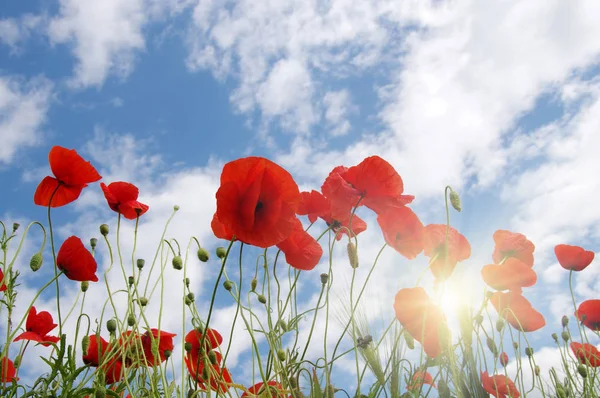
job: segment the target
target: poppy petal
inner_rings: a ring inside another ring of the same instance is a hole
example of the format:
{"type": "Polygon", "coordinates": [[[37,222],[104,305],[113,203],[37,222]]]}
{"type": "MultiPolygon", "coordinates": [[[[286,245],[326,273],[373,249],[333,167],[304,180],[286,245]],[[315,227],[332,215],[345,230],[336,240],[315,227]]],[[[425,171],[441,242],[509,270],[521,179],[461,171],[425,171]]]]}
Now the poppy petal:
{"type": "Polygon", "coordinates": [[[79,281],[88,281],[97,282],[98,280],[97,275],[96,277],[97,264],[94,258],[91,254],[85,247],[80,239],[75,236],[70,236],[62,245],[57,255],[57,267],[64,272],[66,277],[72,280],[79,281]]]}
{"type": "Polygon", "coordinates": [[[67,185],[75,185],[84,186],[89,183],[95,182],[101,179],[101,177],[89,161],[85,161],[74,149],[68,149],[58,146],[54,146],[49,153],[49,161],[52,172],[56,178],[67,185]]]}

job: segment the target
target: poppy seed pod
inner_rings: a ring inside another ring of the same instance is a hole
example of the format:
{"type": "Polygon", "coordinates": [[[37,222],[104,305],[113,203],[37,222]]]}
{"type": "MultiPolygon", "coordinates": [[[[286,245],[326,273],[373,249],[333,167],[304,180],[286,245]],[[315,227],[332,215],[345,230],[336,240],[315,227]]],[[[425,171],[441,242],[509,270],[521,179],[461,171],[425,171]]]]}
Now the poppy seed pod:
{"type": "Polygon", "coordinates": [[[495,358],[496,357],[498,356],[498,352],[497,347],[494,341],[494,340],[489,337],[486,340],[487,347],[489,348],[490,352],[492,352],[495,358]]]}
{"type": "Polygon", "coordinates": [[[141,270],[142,270],[145,264],[145,260],[143,259],[137,259],[136,264],[138,269],[141,270]]]}
{"type": "Polygon", "coordinates": [[[347,245],[347,252],[349,260],[351,267],[355,269],[359,266],[359,262],[357,252],[356,246],[351,240],[347,245]]]}
{"type": "Polygon", "coordinates": [[[277,352],[277,356],[278,358],[281,362],[285,361],[287,356],[285,351],[281,349],[280,348],[277,352]]]}
{"type": "Polygon", "coordinates": [[[534,369],[534,372],[536,376],[539,376],[541,371],[540,367],[537,364],[534,369]]]}
{"type": "Polygon", "coordinates": [[[562,339],[566,342],[570,340],[570,335],[568,331],[563,331],[561,334],[562,339]]]}
{"type": "Polygon", "coordinates": [[[529,357],[531,357],[533,355],[534,351],[535,350],[531,347],[526,347],[525,350],[526,355],[529,357]]]}
{"type": "Polygon", "coordinates": [[[266,304],[267,300],[265,296],[259,294],[258,297],[258,301],[263,304],[266,304]]]}
{"type": "Polygon", "coordinates": [[[180,208],[178,205],[174,205],[173,209],[176,213],[180,208]]]}
{"type": "Polygon", "coordinates": [[[131,313],[128,315],[127,322],[130,327],[133,327],[135,325],[136,321],[135,315],[132,313],[131,313]]]}
{"type": "Polygon", "coordinates": [[[170,356],[171,356],[172,352],[171,350],[164,350],[164,355],[167,360],[170,356]]]}
{"type": "MultiPolygon", "coordinates": [[[[588,374],[587,372],[587,368],[582,364],[580,364],[577,368],[578,373],[584,378],[586,378],[588,374]]],[[[15,362],[16,364],[16,361],[15,362]]]]}
{"type": "Polygon", "coordinates": [[[207,262],[209,259],[209,252],[202,248],[199,248],[197,252],[198,259],[202,262],[207,262]]]}
{"type": "Polygon", "coordinates": [[[82,281],[81,284],[81,290],[82,292],[86,292],[88,290],[89,286],[89,281],[82,281]]]}
{"type": "Polygon", "coordinates": [[[116,331],[117,327],[116,320],[114,319],[109,319],[107,322],[106,327],[107,325],[107,331],[108,329],[109,333],[113,333],[116,331]]]}
{"type": "Polygon", "coordinates": [[[556,333],[552,333],[551,337],[552,337],[555,342],[558,342],[558,337],[556,333]]]}
{"type": "Polygon", "coordinates": [[[254,292],[257,286],[258,281],[256,280],[258,279],[254,278],[251,281],[251,292],[254,292]]]}
{"type": "Polygon", "coordinates": [[[148,299],[145,297],[141,297],[139,300],[139,304],[143,307],[145,307],[148,303],[148,299]]]}
{"type": "Polygon", "coordinates": [[[450,201],[452,206],[456,211],[461,212],[462,208],[461,207],[461,202],[459,194],[456,191],[452,190],[450,192],[450,201]]]}
{"type": "Polygon", "coordinates": [[[227,252],[225,248],[223,247],[218,247],[216,250],[216,254],[218,258],[223,259],[226,255],[227,252]]]}
{"type": "Polygon", "coordinates": [[[320,276],[321,282],[323,285],[327,284],[329,279],[329,275],[326,273],[322,273],[320,276]]]}
{"type": "Polygon", "coordinates": [[[223,282],[223,286],[227,291],[231,291],[232,287],[233,287],[233,283],[231,281],[227,280],[223,282]]]}
{"type": "Polygon", "coordinates": [[[501,318],[499,318],[496,323],[496,330],[499,332],[501,332],[505,325],[505,323],[503,319],[501,318]]]}
{"type": "Polygon", "coordinates": [[[211,350],[211,351],[208,352],[208,358],[211,363],[211,364],[216,365],[218,364],[218,360],[216,352],[211,350]]]}
{"type": "Polygon", "coordinates": [[[181,257],[179,256],[174,256],[174,258],[172,260],[172,264],[173,268],[177,270],[181,270],[183,267],[183,262],[181,257]]]}
{"type": "Polygon", "coordinates": [[[561,321],[562,326],[565,327],[567,326],[569,322],[569,318],[565,315],[563,315],[561,321]]]}
{"type": "Polygon", "coordinates": [[[38,271],[41,267],[43,262],[43,258],[41,252],[39,252],[34,254],[31,258],[30,263],[30,267],[33,272],[34,272],[38,271]]]}
{"type": "Polygon", "coordinates": [[[135,282],[135,280],[133,276],[129,276],[128,278],[128,282],[129,286],[132,286],[135,282]]]}
{"type": "Polygon", "coordinates": [[[20,224],[18,223],[13,223],[12,228],[12,232],[15,233],[18,229],[20,226],[20,224]]]}
{"type": "Polygon", "coordinates": [[[185,305],[189,306],[193,303],[193,299],[192,301],[188,296],[185,296],[184,301],[185,305]]]}
{"type": "Polygon", "coordinates": [[[193,292],[189,292],[191,293],[188,293],[186,297],[190,299],[192,301],[196,300],[195,299],[195,296],[193,292]]]}
{"type": "Polygon", "coordinates": [[[99,229],[102,236],[107,236],[109,232],[109,226],[106,224],[101,224],[99,229]]]}
{"type": "Polygon", "coordinates": [[[90,245],[92,248],[93,249],[97,246],[97,242],[98,242],[97,238],[91,238],[90,241],[90,245]]]}
{"type": "Polygon", "coordinates": [[[518,350],[519,346],[517,342],[513,342],[513,346],[514,350],[518,350]]]}

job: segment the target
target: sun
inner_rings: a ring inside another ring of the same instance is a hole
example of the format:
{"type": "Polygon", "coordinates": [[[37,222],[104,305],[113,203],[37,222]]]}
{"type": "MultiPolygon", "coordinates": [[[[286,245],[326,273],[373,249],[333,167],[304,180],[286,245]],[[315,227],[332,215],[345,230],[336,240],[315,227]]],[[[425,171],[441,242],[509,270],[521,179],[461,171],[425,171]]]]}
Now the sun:
{"type": "Polygon", "coordinates": [[[449,281],[445,284],[439,287],[436,296],[438,304],[445,315],[447,320],[448,326],[455,336],[460,331],[459,324],[459,318],[462,311],[464,313],[465,309],[469,310],[473,302],[472,289],[466,286],[464,280],[461,284],[454,280],[455,281],[449,281]]]}

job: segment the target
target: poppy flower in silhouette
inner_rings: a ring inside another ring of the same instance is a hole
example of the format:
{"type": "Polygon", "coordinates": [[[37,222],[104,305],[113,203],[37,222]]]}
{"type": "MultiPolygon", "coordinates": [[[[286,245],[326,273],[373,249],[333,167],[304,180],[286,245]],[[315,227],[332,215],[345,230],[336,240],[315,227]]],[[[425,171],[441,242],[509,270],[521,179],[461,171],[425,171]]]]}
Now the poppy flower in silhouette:
{"type": "Polygon", "coordinates": [[[29,311],[26,321],[26,331],[15,338],[14,341],[25,340],[35,341],[46,346],[50,345],[47,343],[56,343],[61,340],[58,336],[48,336],[48,333],[54,329],[58,325],[53,322],[52,316],[49,312],[44,311],[37,313],[36,307],[32,306],[29,311]]]}
{"type": "Polygon", "coordinates": [[[392,247],[399,253],[408,259],[413,259],[423,251],[424,243],[424,229],[423,225],[416,214],[409,208],[405,206],[391,207],[385,212],[378,215],[377,221],[382,231],[386,243],[392,247]]]}
{"type": "Polygon", "coordinates": [[[94,335],[89,335],[89,344],[87,352],[82,357],[84,364],[96,367],[101,363],[102,358],[108,349],[110,344],[100,336],[94,335]]]}
{"type": "Polygon", "coordinates": [[[500,364],[504,367],[506,367],[509,361],[509,358],[507,353],[506,352],[502,352],[499,357],[500,364]]]}
{"type": "Polygon", "coordinates": [[[17,381],[20,379],[16,375],[16,370],[13,362],[7,357],[3,357],[0,361],[0,381],[5,383],[9,383],[13,381],[13,380],[17,381]]]}
{"type": "Polygon", "coordinates": [[[247,157],[230,162],[225,165],[221,175],[220,186],[216,194],[217,204],[216,216],[223,227],[239,240],[248,244],[264,248],[275,245],[288,237],[294,227],[297,209],[300,201],[300,194],[296,183],[288,172],[276,164],[267,159],[258,157],[247,157]]]}
{"type": "Polygon", "coordinates": [[[533,286],[537,280],[537,275],[531,267],[516,258],[508,258],[502,265],[494,264],[490,264],[483,267],[481,272],[484,282],[489,286],[496,290],[508,290],[521,291],[521,288],[533,286]]]}
{"type": "Polygon", "coordinates": [[[518,292],[496,292],[491,296],[490,300],[493,305],[500,316],[506,320],[514,329],[526,332],[532,332],[540,329],[545,326],[545,320],[542,314],[535,310],[529,301],[518,292]]]}
{"type": "Polygon", "coordinates": [[[587,300],[581,303],[575,313],[575,315],[580,322],[587,327],[592,330],[596,331],[600,331],[600,299],[590,299],[592,300],[587,300]]]}
{"type": "Polygon", "coordinates": [[[121,214],[127,219],[133,220],[147,212],[150,207],[138,201],[139,190],[135,185],[125,182],[113,182],[107,186],[103,183],[100,184],[102,190],[110,208],[114,211],[121,214]]]}
{"type": "Polygon", "coordinates": [[[594,345],[586,343],[582,344],[578,342],[571,342],[570,347],[573,352],[575,356],[581,364],[587,365],[593,367],[600,367],[600,352],[594,345]]]}
{"type": "Polygon", "coordinates": [[[533,253],[535,249],[534,244],[525,237],[525,235],[504,230],[499,230],[494,233],[493,237],[496,245],[492,257],[494,262],[498,264],[505,258],[509,257],[513,257],[518,259],[529,266],[533,266],[534,260],[533,253]]]}
{"type": "Polygon", "coordinates": [[[38,186],[34,195],[34,204],[42,206],[59,207],[75,201],[80,195],[83,189],[90,183],[98,181],[101,177],[93,166],[89,162],[84,160],[75,150],[71,150],[58,146],[54,146],[49,153],[49,163],[54,177],[48,176],[43,179],[38,186]]]}
{"type": "Polygon", "coordinates": [[[422,385],[425,384],[431,385],[432,387],[437,388],[430,373],[425,371],[417,371],[413,376],[411,382],[406,388],[413,391],[421,389],[422,385]]]}
{"type": "Polygon", "coordinates": [[[158,365],[166,360],[165,351],[173,351],[174,347],[173,338],[177,334],[170,333],[153,328],[141,335],[141,341],[144,352],[147,365],[153,367],[158,365]],[[152,349],[152,340],[158,340],[158,352],[159,356],[158,359],[152,349]]]}
{"type": "Polygon", "coordinates": [[[241,398],[250,397],[260,397],[281,398],[285,398],[286,396],[282,385],[276,381],[270,380],[265,387],[264,382],[257,383],[249,388],[242,394],[241,398]]]}
{"type": "Polygon", "coordinates": [[[97,282],[99,278],[95,275],[97,268],[97,264],[93,256],[84,246],[80,238],[72,236],[65,240],[58,252],[56,262],[59,269],[64,272],[65,276],[69,279],[77,281],[90,281],[97,282]]]}
{"type": "Polygon", "coordinates": [[[577,271],[581,271],[591,264],[595,255],[593,251],[587,251],[581,247],[562,244],[558,244],[554,249],[556,257],[562,267],[568,270],[577,271]]]}
{"type": "Polygon", "coordinates": [[[482,372],[481,375],[482,385],[486,392],[497,398],[519,398],[520,394],[515,385],[513,381],[504,375],[499,375],[489,376],[488,372],[482,372]]]}
{"type": "Polygon", "coordinates": [[[8,290],[7,289],[6,283],[8,280],[8,278],[7,277],[5,281],[3,270],[2,272],[2,269],[0,269],[0,292],[8,290]]]}
{"type": "Polygon", "coordinates": [[[336,239],[340,240],[344,234],[352,237],[364,232],[367,228],[367,224],[359,217],[356,214],[352,215],[350,209],[344,208],[340,208],[334,209],[330,200],[318,191],[313,190],[310,192],[301,192],[301,199],[297,213],[299,215],[307,215],[310,222],[312,223],[316,221],[317,217],[323,219],[336,235],[336,239]]]}
{"type": "Polygon", "coordinates": [[[423,238],[424,244],[424,255],[430,257],[430,267],[436,282],[441,282],[447,279],[452,273],[457,263],[470,257],[471,253],[471,248],[469,243],[466,238],[455,229],[444,224],[431,224],[426,226],[425,225],[423,238]],[[446,246],[446,236],[448,244],[446,246]]]}
{"type": "Polygon", "coordinates": [[[297,269],[308,271],[313,269],[321,259],[323,252],[321,245],[308,233],[304,229],[300,221],[296,219],[296,224],[290,235],[283,241],[276,245],[285,255],[286,261],[289,265],[297,269]]]}
{"type": "Polygon", "coordinates": [[[406,330],[412,337],[423,345],[425,353],[433,359],[440,354],[442,346],[440,340],[440,330],[446,327],[446,319],[441,309],[434,304],[423,288],[419,287],[402,289],[395,295],[394,308],[397,318],[406,330]]]}

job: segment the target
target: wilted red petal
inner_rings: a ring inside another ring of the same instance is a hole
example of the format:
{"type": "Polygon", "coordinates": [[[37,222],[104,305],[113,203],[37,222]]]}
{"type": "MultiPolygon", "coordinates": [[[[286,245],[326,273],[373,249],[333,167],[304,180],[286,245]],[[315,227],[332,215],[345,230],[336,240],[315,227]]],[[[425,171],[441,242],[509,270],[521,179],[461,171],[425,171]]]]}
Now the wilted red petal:
{"type": "Polygon", "coordinates": [[[555,247],[555,254],[561,266],[568,270],[581,271],[587,267],[593,261],[595,253],[591,251],[587,251],[581,247],[562,244],[560,244],[555,247]]]}
{"type": "Polygon", "coordinates": [[[415,213],[410,208],[403,206],[398,207],[390,207],[387,212],[378,215],[377,220],[380,227],[383,233],[386,243],[408,259],[414,259],[423,249],[423,236],[424,230],[423,225],[415,213]]]}
{"type": "Polygon", "coordinates": [[[581,364],[587,365],[593,367],[600,367],[600,352],[594,345],[586,343],[582,344],[578,342],[571,342],[570,346],[575,356],[581,364]]]}
{"type": "Polygon", "coordinates": [[[494,289],[499,290],[518,290],[524,287],[529,287],[534,285],[537,280],[537,275],[531,267],[516,258],[508,258],[502,265],[492,264],[484,266],[481,271],[484,282],[494,289]]]}
{"type": "Polygon", "coordinates": [[[430,257],[430,267],[436,281],[441,282],[447,279],[452,273],[457,263],[465,260],[471,256],[471,248],[469,243],[466,238],[455,229],[444,224],[430,224],[425,227],[423,236],[424,246],[424,255],[430,257]],[[448,244],[446,247],[446,239],[448,244]]]}
{"type": "Polygon", "coordinates": [[[490,300],[493,305],[501,317],[503,318],[516,329],[525,332],[530,332],[538,330],[545,326],[545,320],[542,314],[534,309],[529,301],[519,293],[515,292],[495,292],[492,296],[490,300]]]}
{"type": "Polygon", "coordinates": [[[533,253],[535,249],[534,244],[525,237],[525,235],[504,230],[499,230],[494,233],[495,249],[492,258],[495,263],[499,263],[506,257],[513,257],[520,260],[529,266],[533,266],[534,260],[533,253]]]}
{"type": "Polygon", "coordinates": [[[286,261],[290,266],[304,271],[311,270],[317,265],[321,258],[323,253],[323,250],[320,244],[309,234],[303,229],[301,222],[297,220],[296,226],[289,236],[283,241],[276,245],[285,255],[286,261]]]}
{"type": "Polygon", "coordinates": [[[99,278],[95,275],[97,268],[97,264],[94,258],[91,254],[85,247],[80,239],[75,236],[70,236],[62,245],[57,255],[57,267],[64,272],[66,277],[72,280],[79,281],[88,281],[97,282],[99,278]]]}
{"type": "Polygon", "coordinates": [[[300,199],[300,194],[297,185],[289,173],[281,167],[265,158],[253,157],[248,157],[228,163],[224,166],[221,178],[221,185],[216,193],[217,203],[217,217],[221,224],[239,240],[248,244],[264,248],[277,244],[288,237],[293,228],[300,199]]]}
{"type": "Polygon", "coordinates": [[[596,331],[600,331],[600,299],[593,299],[591,300],[587,300],[581,303],[574,315],[587,327],[592,330],[596,331]]]}

